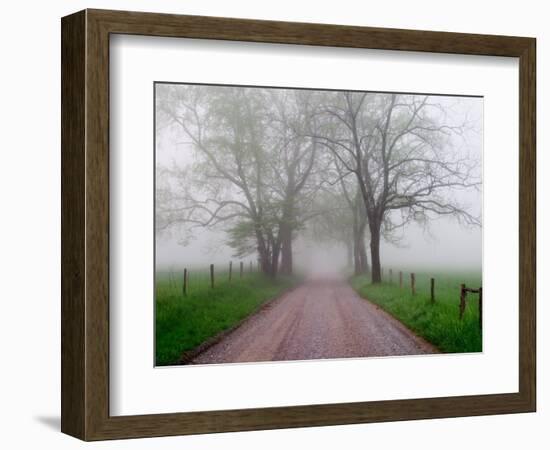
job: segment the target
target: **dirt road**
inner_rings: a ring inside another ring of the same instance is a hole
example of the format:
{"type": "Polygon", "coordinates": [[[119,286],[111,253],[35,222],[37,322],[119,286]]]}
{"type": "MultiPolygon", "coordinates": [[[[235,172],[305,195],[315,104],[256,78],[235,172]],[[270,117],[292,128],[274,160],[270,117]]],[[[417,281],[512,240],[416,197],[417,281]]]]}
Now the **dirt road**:
{"type": "Polygon", "coordinates": [[[351,287],[343,281],[335,280],[310,280],[271,303],[222,340],[195,358],[191,363],[195,364],[295,360],[437,353],[437,349],[414,334],[398,321],[373,304],[359,297],[351,287]]]}

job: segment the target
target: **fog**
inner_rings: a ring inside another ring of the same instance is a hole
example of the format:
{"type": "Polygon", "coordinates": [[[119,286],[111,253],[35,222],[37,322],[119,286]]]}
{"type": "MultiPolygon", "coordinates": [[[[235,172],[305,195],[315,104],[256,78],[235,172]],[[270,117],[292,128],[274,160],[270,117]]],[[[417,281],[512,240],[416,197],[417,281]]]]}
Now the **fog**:
{"type": "MultiPolygon", "coordinates": [[[[480,229],[465,228],[450,219],[441,219],[431,225],[429,233],[413,223],[406,230],[406,236],[398,246],[383,241],[381,246],[382,266],[387,268],[408,269],[418,268],[435,269],[480,270],[482,261],[482,233],[480,229]]],[[[205,267],[211,263],[224,265],[231,260],[236,261],[232,249],[225,245],[226,237],[223,231],[200,230],[193,241],[187,245],[183,245],[178,237],[172,236],[156,237],[156,264],[159,269],[190,267],[205,267]]],[[[301,271],[307,273],[321,273],[340,272],[346,265],[346,250],[344,246],[328,242],[316,242],[308,238],[298,238],[295,248],[296,267],[301,271]]],[[[256,261],[256,255],[242,259],[246,261],[256,261]]]]}
{"type": "MultiPolygon", "coordinates": [[[[482,227],[475,224],[460,223],[454,215],[432,215],[428,220],[413,220],[393,231],[389,237],[382,236],[380,247],[380,262],[383,269],[433,269],[480,270],[482,263],[482,227]]],[[[175,224],[156,231],[155,254],[157,269],[192,267],[205,267],[211,263],[224,265],[231,261],[258,262],[259,256],[256,252],[238,255],[234,247],[229,245],[228,230],[233,224],[232,220],[222,221],[213,226],[188,226],[184,220],[174,220],[175,224]]],[[[206,181],[197,182],[197,147],[181,127],[160,118],[158,109],[164,107],[164,97],[158,96],[157,103],[156,148],[157,185],[186,186],[188,181],[181,174],[195,172],[189,179],[189,189],[193,192],[194,182],[198,186],[197,191],[203,192],[206,181]],[[178,168],[178,183],[161,178],[175,176],[173,171],[169,176],[161,170],[178,168]]],[[[304,220],[293,234],[293,256],[295,270],[306,273],[325,273],[342,272],[349,264],[348,249],[344,243],[319,234],[316,228],[318,217],[304,220]]],[[[467,157],[477,161],[476,176],[481,177],[483,99],[470,97],[450,97],[439,96],[434,97],[452,125],[469,124],[458,134],[452,134],[443,144],[451,148],[459,158],[467,157]]],[[[476,189],[449,189],[443,196],[452,198],[455,203],[464,206],[471,215],[482,219],[482,188],[477,185],[476,189]]],[[[318,154],[316,177],[323,177],[323,164],[329,159],[318,154]]],[[[372,258],[369,249],[370,236],[367,231],[365,238],[368,261],[372,258]]],[[[224,186],[216,189],[216,195],[221,195],[229,189],[224,186]]],[[[233,192],[227,197],[235,200],[239,196],[233,192]]],[[[183,91],[188,87],[183,85],[178,87],[183,91]]],[[[157,212],[160,196],[157,192],[157,212]]],[[[187,199],[191,196],[185,187],[187,199]]],[[[163,89],[164,85],[157,85],[157,89],[163,89]]],[[[333,215],[340,215],[340,211],[334,211],[333,215]]],[[[352,174],[347,179],[354,181],[352,174]]]]}

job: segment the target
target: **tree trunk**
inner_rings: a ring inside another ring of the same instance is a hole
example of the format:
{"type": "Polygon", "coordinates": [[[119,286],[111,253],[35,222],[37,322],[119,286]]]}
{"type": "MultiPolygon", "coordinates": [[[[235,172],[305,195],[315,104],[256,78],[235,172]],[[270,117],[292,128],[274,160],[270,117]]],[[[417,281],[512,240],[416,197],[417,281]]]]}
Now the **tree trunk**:
{"type": "Polygon", "coordinates": [[[376,220],[369,220],[369,226],[371,237],[370,242],[372,273],[371,279],[373,284],[381,282],[381,275],[380,252],[380,229],[381,225],[380,221],[376,220]]]}
{"type": "Polygon", "coordinates": [[[353,232],[354,237],[353,242],[354,270],[355,275],[360,275],[368,273],[369,269],[367,256],[365,242],[365,225],[362,226],[354,223],[353,232]]]}
{"type": "Polygon", "coordinates": [[[353,247],[353,273],[356,275],[361,275],[361,258],[359,255],[359,246],[357,245],[357,241],[355,241],[353,247]]]}
{"type": "Polygon", "coordinates": [[[273,251],[270,251],[270,246],[267,241],[262,232],[260,225],[256,224],[255,229],[257,245],[257,250],[259,257],[260,266],[262,273],[268,276],[276,276],[276,270],[274,274],[273,267],[272,257],[273,255],[273,251]]]}
{"type": "Polygon", "coordinates": [[[292,230],[290,224],[287,222],[283,222],[281,225],[281,263],[280,272],[284,275],[292,275],[293,271],[292,239],[292,230]]]}
{"type": "Polygon", "coordinates": [[[276,244],[274,243],[272,248],[271,259],[271,268],[270,266],[269,276],[273,277],[274,278],[277,276],[278,272],[279,260],[280,248],[280,244],[276,244]]]}
{"type": "Polygon", "coordinates": [[[265,248],[260,248],[260,246],[258,246],[260,268],[263,274],[268,275],[270,275],[271,271],[271,261],[269,253],[265,248]]]}
{"type": "Polygon", "coordinates": [[[360,264],[361,273],[364,274],[368,273],[370,268],[369,267],[367,254],[366,250],[365,239],[365,226],[359,229],[358,244],[360,264]]]}
{"type": "Polygon", "coordinates": [[[280,272],[285,275],[292,275],[293,271],[292,241],[296,218],[295,204],[297,192],[296,189],[295,168],[293,165],[292,168],[287,169],[288,179],[286,188],[282,214],[282,219],[279,224],[281,260],[280,272]]]}
{"type": "Polygon", "coordinates": [[[359,232],[357,224],[354,219],[353,230],[353,246],[354,268],[354,275],[357,276],[361,274],[361,262],[360,251],[359,232]]]}
{"type": "Polygon", "coordinates": [[[346,242],[347,258],[347,267],[350,268],[353,266],[353,252],[354,246],[353,241],[348,241],[346,242]]]}

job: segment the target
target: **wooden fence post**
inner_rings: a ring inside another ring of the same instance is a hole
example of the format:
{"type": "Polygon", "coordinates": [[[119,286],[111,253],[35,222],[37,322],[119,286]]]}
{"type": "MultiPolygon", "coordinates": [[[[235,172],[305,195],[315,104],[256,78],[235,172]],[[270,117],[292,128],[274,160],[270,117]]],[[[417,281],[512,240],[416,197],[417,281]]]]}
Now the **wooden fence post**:
{"type": "Polygon", "coordinates": [[[435,301],[435,280],[436,279],[432,278],[430,280],[430,288],[431,302],[434,303],[435,301]]]}
{"type": "Polygon", "coordinates": [[[187,280],[188,275],[187,268],[184,268],[183,279],[183,295],[186,296],[187,294],[187,284],[188,278],[187,280]]]}
{"type": "Polygon", "coordinates": [[[482,291],[482,287],[480,287],[479,290],[479,325],[480,331],[482,328],[482,291]]]}
{"type": "Polygon", "coordinates": [[[214,288],[214,264],[210,264],[210,274],[211,288],[214,288]]]}
{"type": "Polygon", "coordinates": [[[249,272],[252,273],[252,261],[250,261],[249,264],[249,272]]]}
{"type": "Polygon", "coordinates": [[[411,285],[411,289],[412,295],[415,295],[416,291],[415,290],[415,274],[413,273],[410,274],[411,285]]]}
{"type": "Polygon", "coordinates": [[[399,286],[401,290],[403,287],[403,274],[401,270],[399,273],[399,286]]]}
{"type": "Polygon", "coordinates": [[[244,262],[240,261],[240,278],[244,277],[243,276],[243,263],[244,262]]]}
{"type": "Polygon", "coordinates": [[[391,285],[393,282],[393,273],[392,269],[389,269],[389,281],[391,285]]]}
{"type": "Polygon", "coordinates": [[[229,277],[229,282],[231,282],[232,276],[232,261],[230,261],[229,264],[229,274],[228,279],[229,277]]]}
{"type": "Polygon", "coordinates": [[[465,284],[461,284],[460,298],[459,311],[459,317],[461,321],[463,318],[464,313],[466,305],[466,291],[465,284]]]}

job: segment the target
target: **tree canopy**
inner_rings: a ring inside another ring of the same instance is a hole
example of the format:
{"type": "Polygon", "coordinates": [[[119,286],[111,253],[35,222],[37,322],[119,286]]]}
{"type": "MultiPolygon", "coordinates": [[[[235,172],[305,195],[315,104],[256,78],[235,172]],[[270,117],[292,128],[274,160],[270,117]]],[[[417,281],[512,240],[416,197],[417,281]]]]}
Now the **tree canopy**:
{"type": "Polygon", "coordinates": [[[189,163],[157,168],[156,212],[157,233],[179,226],[184,228],[184,234],[192,234],[197,227],[220,227],[227,232],[227,242],[237,256],[256,255],[265,273],[274,277],[278,272],[293,273],[293,241],[301,230],[308,226],[326,238],[341,242],[352,256],[356,273],[371,271],[373,282],[380,282],[380,239],[392,240],[396,231],[404,229],[410,221],[426,224],[438,216],[451,216],[467,226],[480,226],[480,216],[457,200],[456,191],[480,188],[480,156],[471,151],[461,137],[470,125],[466,114],[453,112],[451,104],[438,96],[359,92],[158,84],[156,95],[157,128],[174,127],[182,137],[181,146],[193,152],[189,163]],[[365,247],[367,239],[370,247],[370,263],[365,247]]]}

